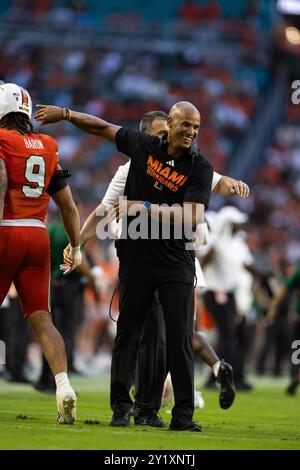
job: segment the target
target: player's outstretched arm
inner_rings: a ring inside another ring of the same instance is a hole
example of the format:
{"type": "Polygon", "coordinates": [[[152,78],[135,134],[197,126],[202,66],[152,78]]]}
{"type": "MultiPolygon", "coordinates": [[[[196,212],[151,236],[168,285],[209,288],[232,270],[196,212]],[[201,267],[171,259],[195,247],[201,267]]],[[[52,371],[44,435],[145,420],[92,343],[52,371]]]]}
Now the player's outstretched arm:
{"type": "Polygon", "coordinates": [[[238,195],[242,198],[247,198],[249,195],[250,191],[249,187],[246,183],[241,180],[236,180],[227,176],[223,175],[215,187],[214,186],[213,192],[214,192],[222,196],[229,196],[238,195]]]}
{"type": "Polygon", "coordinates": [[[40,121],[42,125],[54,123],[64,120],[68,120],[77,127],[86,132],[91,134],[98,135],[114,143],[115,141],[115,136],[120,127],[116,125],[109,123],[102,119],[95,116],[70,110],[67,108],[56,107],[58,106],[37,104],[36,106],[38,110],[34,117],[38,121],[40,121]]]}
{"type": "Polygon", "coordinates": [[[7,173],[6,166],[4,161],[1,157],[0,160],[0,224],[3,217],[4,203],[5,196],[7,191],[7,183],[8,185],[7,177],[7,173]]]}
{"type": "Polygon", "coordinates": [[[78,211],[75,203],[73,199],[71,191],[69,185],[63,189],[55,193],[52,197],[55,203],[59,209],[61,214],[62,221],[68,237],[71,247],[71,263],[61,266],[61,268],[64,272],[64,275],[68,274],[77,267],[81,264],[82,258],[80,250],[80,220],[78,211]]]}
{"type": "MultiPolygon", "coordinates": [[[[79,243],[81,248],[83,246],[95,236],[96,232],[97,225],[99,222],[99,213],[104,213],[106,209],[104,205],[101,202],[98,207],[89,215],[84,224],[81,230],[80,235],[80,239],[79,243]]],[[[64,250],[64,260],[66,263],[70,263],[72,248],[69,243],[64,250]]]]}
{"type": "Polygon", "coordinates": [[[80,245],[83,246],[90,240],[94,237],[96,233],[97,225],[99,222],[100,218],[100,214],[104,214],[106,210],[104,204],[100,203],[98,207],[89,215],[84,224],[81,230],[80,235],[80,245]]]}

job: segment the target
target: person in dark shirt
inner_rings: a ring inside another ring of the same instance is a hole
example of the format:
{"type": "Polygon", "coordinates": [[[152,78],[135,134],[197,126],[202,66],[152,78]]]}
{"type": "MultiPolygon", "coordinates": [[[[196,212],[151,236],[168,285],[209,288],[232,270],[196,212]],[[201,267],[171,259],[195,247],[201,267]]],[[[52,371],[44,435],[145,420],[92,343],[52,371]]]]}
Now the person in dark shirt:
{"type": "Polygon", "coordinates": [[[44,124],[57,122],[65,118],[81,129],[116,143],[118,150],[130,157],[131,162],[124,193],[129,201],[139,201],[138,210],[146,216],[148,231],[145,237],[131,231],[136,216],[128,217],[128,224],[122,223],[122,235],[116,246],[120,262],[119,277],[120,311],[111,369],[111,405],[113,412],[111,426],[128,426],[130,422],[130,411],[132,403],[129,393],[140,337],[146,315],[152,304],[156,288],[164,311],[168,359],[174,391],[175,405],[172,411],[171,430],[201,431],[200,427],[192,421],[194,406],[194,381],[192,340],[193,323],[195,257],[194,252],[185,248],[193,234],[193,229],[202,218],[204,210],[208,205],[210,196],[213,170],[210,164],[199,154],[195,155],[191,147],[200,129],[200,112],[189,102],[179,102],[171,108],[168,119],[169,133],[163,139],[114,125],[96,117],[53,106],[40,105],[35,117],[44,124]],[[160,226],[158,239],[151,237],[151,223],[160,226]],[[165,227],[160,222],[169,217],[169,235],[164,237],[165,227]],[[179,238],[175,234],[178,224],[184,229],[184,235],[179,238]]]}
{"type": "MultiPolygon", "coordinates": [[[[155,297],[151,310],[146,316],[140,341],[135,379],[135,400],[133,412],[135,425],[146,425],[156,427],[164,427],[164,422],[157,413],[161,406],[165,380],[167,375],[165,328],[163,313],[157,293],[155,297]]],[[[226,409],[232,405],[234,398],[234,391],[232,377],[232,371],[230,365],[219,359],[210,344],[201,333],[194,331],[193,346],[197,356],[212,368],[213,374],[219,385],[219,401],[221,408],[226,409]]],[[[100,218],[99,217],[107,208],[112,207],[119,202],[119,198],[123,196],[130,164],[130,160],[124,165],[120,166],[109,185],[102,201],[87,218],[81,230],[81,246],[85,246],[87,242],[95,236],[100,218]]],[[[231,178],[214,172],[211,190],[226,197],[238,194],[242,199],[249,196],[249,188],[246,183],[231,178]]],[[[139,124],[139,129],[148,134],[161,137],[168,133],[167,114],[161,111],[149,111],[143,115],[139,124]]],[[[69,257],[70,245],[65,248],[65,256],[69,257]]],[[[193,146],[194,151],[198,154],[198,146],[193,146]]],[[[166,388],[170,393],[172,389],[166,388]]],[[[195,393],[195,405],[196,403],[196,391],[195,393]]]]}
{"type": "MultiPolygon", "coordinates": [[[[291,302],[292,294],[295,293],[294,308],[297,315],[297,318],[293,326],[293,331],[291,344],[293,349],[297,347],[299,348],[300,330],[300,266],[299,266],[288,276],[287,276],[282,285],[277,291],[274,296],[271,303],[268,314],[268,318],[269,322],[273,320],[275,316],[280,314],[280,309],[286,301],[291,302]]],[[[291,381],[286,391],[291,395],[295,395],[297,389],[300,383],[299,349],[292,354],[291,367],[291,381]],[[295,356],[295,360],[293,360],[293,356],[295,356]]],[[[288,305],[285,305],[285,312],[287,315],[288,309],[288,305]]]]}

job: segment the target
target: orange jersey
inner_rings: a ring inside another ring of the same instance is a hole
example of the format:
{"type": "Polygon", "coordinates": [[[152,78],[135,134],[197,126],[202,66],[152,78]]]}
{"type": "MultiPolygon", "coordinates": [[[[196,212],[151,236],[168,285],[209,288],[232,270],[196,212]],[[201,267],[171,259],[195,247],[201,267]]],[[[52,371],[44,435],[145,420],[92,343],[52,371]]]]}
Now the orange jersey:
{"type": "Polygon", "coordinates": [[[48,135],[34,133],[26,135],[22,135],[15,130],[10,130],[0,129],[0,157],[5,161],[8,177],[8,187],[4,203],[4,210],[3,219],[37,219],[44,221],[50,197],[46,192],[49,183],[57,168],[58,162],[58,147],[56,141],[48,135]]]}

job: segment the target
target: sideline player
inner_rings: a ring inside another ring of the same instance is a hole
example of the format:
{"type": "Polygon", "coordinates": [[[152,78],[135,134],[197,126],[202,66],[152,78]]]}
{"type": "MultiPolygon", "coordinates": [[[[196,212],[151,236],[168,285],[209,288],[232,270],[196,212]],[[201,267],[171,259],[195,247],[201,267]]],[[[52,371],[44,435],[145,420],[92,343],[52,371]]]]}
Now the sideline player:
{"type": "Polygon", "coordinates": [[[65,275],[81,264],[81,257],[79,244],[80,230],[79,216],[69,188],[61,178],[61,171],[57,171],[58,166],[57,143],[52,137],[34,132],[30,120],[32,112],[32,104],[30,96],[26,90],[15,84],[7,83],[0,86],[0,304],[2,303],[12,282],[16,286],[24,316],[36,334],[55,378],[57,388],[56,393],[58,414],[57,423],[62,424],[73,424],[76,417],[76,396],[67,376],[67,363],[63,339],[52,323],[49,304],[50,264],[50,251],[49,238],[44,222],[49,201],[51,196],[59,209],[71,244],[71,265],[62,265],[65,275]]]}

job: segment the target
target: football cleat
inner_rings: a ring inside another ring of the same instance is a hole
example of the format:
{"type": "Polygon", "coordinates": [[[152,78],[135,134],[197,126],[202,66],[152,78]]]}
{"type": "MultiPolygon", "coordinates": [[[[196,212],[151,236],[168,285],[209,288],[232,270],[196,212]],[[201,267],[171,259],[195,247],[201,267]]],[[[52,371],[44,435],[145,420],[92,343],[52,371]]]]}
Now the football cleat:
{"type": "Polygon", "coordinates": [[[294,379],[287,388],[286,391],[287,394],[291,395],[295,395],[298,387],[299,383],[297,379],[294,379]]]}
{"type": "Polygon", "coordinates": [[[72,425],[75,423],[76,419],[76,395],[72,393],[67,393],[69,394],[66,394],[62,401],[62,403],[58,408],[57,424],[65,424],[72,425]]]}
{"type": "Polygon", "coordinates": [[[219,404],[222,409],[228,409],[232,404],[235,398],[235,388],[233,378],[233,373],[231,365],[227,363],[222,359],[219,369],[217,378],[217,382],[219,385],[219,404]]]}

